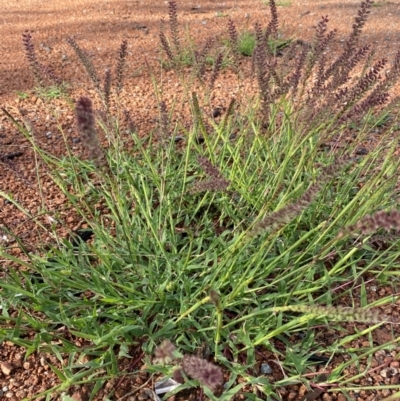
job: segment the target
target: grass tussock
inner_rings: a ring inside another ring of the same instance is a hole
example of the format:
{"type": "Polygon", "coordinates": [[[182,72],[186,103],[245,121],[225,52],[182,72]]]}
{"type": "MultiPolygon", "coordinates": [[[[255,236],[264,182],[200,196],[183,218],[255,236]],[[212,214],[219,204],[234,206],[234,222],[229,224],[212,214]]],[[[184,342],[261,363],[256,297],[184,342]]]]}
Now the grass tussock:
{"type": "MultiPolygon", "coordinates": [[[[314,342],[314,326],[342,328],[343,322],[356,321],[374,323],[362,332],[367,335],[387,319],[369,306],[365,291],[361,292],[361,308],[354,294],[366,274],[373,274],[384,284],[396,274],[394,267],[400,256],[398,196],[396,192],[400,166],[391,137],[395,126],[387,122],[399,101],[390,97],[390,89],[398,82],[400,71],[400,51],[392,61],[371,59],[371,47],[358,44],[373,3],[363,0],[341,53],[331,60],[328,48],[337,31],[328,29],[329,18],[324,15],[316,25],[313,44],[291,39],[281,49],[275,44],[280,32],[277,4],[271,0],[269,4],[270,23],[254,25],[251,61],[240,52],[242,34],[232,19],[228,19],[225,42],[229,42],[229,54],[215,52],[212,66],[206,59],[215,49],[215,38],[190,51],[191,68],[185,72],[180,64],[187,51],[178,20],[178,2],[168,2],[169,35],[164,24],[160,33],[161,49],[184,83],[192,113],[188,121],[174,121],[174,109],[158,98],[159,119],[153,131],[138,134],[133,112],[118,101],[124,85],[128,41],[121,42],[113,75],[107,70],[102,84],[90,59],[73,38],[67,39],[100,97],[93,100],[84,95],[72,103],[77,127],[88,158],[75,157],[66,140],[67,157],[57,158],[39,146],[27,121],[3,108],[7,116],[30,142],[38,159],[47,165],[49,174],[91,233],[85,239],[73,232],[74,243],[65,241],[37,219],[38,227],[56,239],[55,247],[31,250],[12,231],[23,256],[15,256],[13,245],[2,245],[2,258],[22,268],[3,268],[0,298],[2,307],[0,341],[11,341],[28,349],[79,356],[64,362],[54,391],[63,391],[78,383],[90,384],[94,395],[99,392],[108,397],[96,375],[119,376],[119,359],[140,342],[143,353],[155,356],[145,367],[146,373],[173,377],[180,386],[174,392],[200,385],[208,399],[229,400],[245,387],[255,400],[269,399],[289,384],[310,383],[311,356],[328,354],[328,360],[347,354],[346,345],[363,333],[326,343],[314,342]],[[257,83],[258,91],[239,101],[233,97],[220,121],[204,112],[203,103],[213,110],[212,95],[227,56],[235,73],[257,83]],[[259,353],[273,353],[279,360],[279,372],[269,381],[256,369],[259,353]],[[360,156],[359,142],[378,124],[384,124],[379,145],[360,156]],[[372,247],[369,241],[381,231],[390,233],[391,243],[382,249],[372,247]],[[73,336],[85,339],[85,348],[59,337],[60,324],[73,336]],[[121,142],[121,123],[130,137],[133,149],[127,150],[121,142]],[[336,146],[355,126],[355,140],[344,147],[336,146]],[[190,90],[193,79],[199,79],[205,93],[190,90]],[[239,68],[246,61],[253,66],[253,78],[239,68]],[[353,299],[354,307],[344,309],[339,306],[342,298],[353,299]],[[306,332],[296,343],[290,343],[292,334],[306,332]],[[94,110],[93,101],[103,104],[101,115],[94,110]],[[207,357],[195,354],[206,343],[207,357]],[[108,140],[108,147],[101,145],[98,132],[108,140]],[[276,346],[277,340],[289,345],[285,351],[276,346]],[[112,115],[112,101],[118,105],[118,115],[112,115]],[[33,336],[25,337],[21,328],[29,328],[33,336]]],[[[27,60],[37,85],[43,86],[47,76],[35,54],[32,35],[24,32],[23,41],[27,60]]],[[[345,392],[349,379],[342,383],[339,372],[349,365],[343,361],[328,379],[345,392]]],[[[352,352],[354,364],[379,349],[373,343],[362,353],[352,352]]],[[[0,195],[33,218],[13,196],[0,191],[0,195]]],[[[158,97],[159,87],[153,74],[151,78],[158,97]]],[[[380,306],[392,302],[389,297],[380,300],[380,306]]]]}

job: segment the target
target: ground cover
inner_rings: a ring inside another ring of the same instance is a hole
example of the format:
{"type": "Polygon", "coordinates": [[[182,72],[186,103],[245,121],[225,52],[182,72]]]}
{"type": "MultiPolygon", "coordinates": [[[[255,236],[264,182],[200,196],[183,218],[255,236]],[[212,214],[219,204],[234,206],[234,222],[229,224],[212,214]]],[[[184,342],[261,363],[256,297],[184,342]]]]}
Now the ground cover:
{"type": "MultiPolygon", "coordinates": [[[[146,22],[115,23],[116,4],[100,2],[65,15],[72,19],[90,16],[89,31],[98,35],[103,25],[117,26],[116,30],[103,29],[110,37],[96,65],[93,52],[82,50],[82,40],[92,40],[90,34],[68,35],[67,50],[40,41],[40,33],[24,32],[25,67],[17,71],[21,78],[36,80],[30,89],[12,78],[1,87],[16,90],[15,98],[4,100],[2,127],[8,151],[3,154],[2,219],[2,391],[9,400],[35,396],[50,399],[154,399],[155,382],[162,376],[172,376],[182,384],[171,397],[182,399],[396,399],[399,379],[396,278],[399,263],[398,236],[397,78],[400,71],[399,53],[387,51],[387,59],[371,54],[362,31],[371,11],[391,13],[391,2],[372,4],[364,2],[355,21],[347,9],[348,21],[343,39],[331,31],[327,19],[310,13],[316,27],[302,38],[278,16],[295,5],[255,2],[256,16],[242,5],[195,4],[181,8],[179,3],[171,2],[155,15],[148,12],[146,22]],[[142,42],[143,57],[115,32],[125,27],[152,39],[142,42]],[[60,51],[62,70],[45,55],[60,51]],[[211,24],[215,27],[198,42],[197,32],[211,24]],[[181,18],[187,14],[190,25],[186,30],[181,18]],[[149,52],[148,44],[153,42],[154,55],[149,52]],[[109,19],[96,21],[95,14],[109,19]],[[167,19],[160,28],[160,15],[167,19]]],[[[68,28],[79,33],[80,23],[68,28]]],[[[60,3],[58,13],[69,9],[60,3]]],[[[119,11],[133,8],[123,3],[119,11]]],[[[134,10],[147,9],[144,2],[134,10]]]]}

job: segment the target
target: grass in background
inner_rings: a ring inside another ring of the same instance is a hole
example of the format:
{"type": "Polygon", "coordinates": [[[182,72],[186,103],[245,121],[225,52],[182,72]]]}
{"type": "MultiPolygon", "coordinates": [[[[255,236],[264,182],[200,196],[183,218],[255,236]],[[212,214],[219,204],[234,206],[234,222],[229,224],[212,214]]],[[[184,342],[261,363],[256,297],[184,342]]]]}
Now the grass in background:
{"type": "MultiPolygon", "coordinates": [[[[52,367],[62,383],[47,393],[68,390],[73,384],[92,383],[92,398],[109,378],[119,374],[118,359],[140,344],[147,356],[147,371],[172,376],[177,365],[182,368],[183,384],[172,393],[200,384],[210,399],[228,400],[245,387],[244,395],[254,400],[279,398],[279,389],[294,383],[310,383],[306,373],[312,365],[311,356],[347,354],[350,341],[369,333],[391,318],[376,315],[371,308],[393,302],[389,296],[369,306],[364,287],[360,307],[340,309],[343,296],[353,299],[352,289],[371,271],[384,282],[392,278],[400,254],[397,236],[382,250],[371,245],[376,231],[388,236],[399,225],[395,191],[400,163],[390,142],[391,126],[386,127],[376,148],[361,156],[357,155],[359,143],[371,130],[371,124],[362,125],[354,142],[337,150],[331,140],[340,140],[340,134],[379,107],[386,110],[387,90],[397,81],[400,70],[399,54],[384,79],[369,70],[360,78],[351,80],[351,72],[369,51],[356,45],[372,2],[363,2],[353,31],[344,47],[343,54],[329,65],[323,51],[335,33],[326,34],[327,21],[324,17],[317,26],[315,43],[310,47],[292,42],[279,64],[267,42],[277,36],[276,4],[270,0],[271,21],[265,29],[256,24],[252,68],[260,90],[255,100],[241,106],[244,110],[238,114],[234,100],[219,123],[203,114],[199,105],[209,100],[220,66],[208,72],[200,68],[210,47],[196,54],[198,61],[191,72],[207,83],[205,93],[187,93],[192,112],[191,128],[186,129],[181,121],[172,127],[165,104],[160,100],[160,122],[153,132],[140,136],[132,129],[133,152],[124,151],[117,122],[108,112],[113,93],[122,90],[126,44],[120,47],[114,82],[108,73],[102,81],[77,44],[69,41],[96,88],[109,119],[99,118],[97,126],[91,100],[82,96],[74,105],[77,126],[89,157],[85,161],[71,155],[59,160],[37,146],[28,126],[4,111],[31,143],[36,153],[48,166],[52,178],[94,235],[92,243],[76,239],[74,245],[51,232],[57,246],[30,252],[22,240],[14,236],[24,255],[16,258],[9,247],[3,247],[2,257],[20,266],[20,270],[2,269],[6,279],[1,283],[2,325],[0,338],[27,348],[29,354],[41,349],[58,356],[62,369],[52,367]],[[374,323],[364,331],[324,346],[313,341],[315,325],[339,326],[348,320],[374,323]],[[279,359],[282,375],[274,383],[255,370],[259,353],[271,352],[279,359]],[[211,364],[192,355],[205,344],[209,350],[211,364]],[[71,339],[58,331],[65,326],[69,334],[85,340],[85,347],[77,347],[71,339]],[[103,150],[96,134],[103,129],[110,145],[103,150]],[[228,381],[222,389],[218,365],[229,373],[228,381]],[[177,148],[175,139],[180,131],[185,133],[185,147],[177,148]],[[158,347],[166,339],[176,344],[164,353],[158,347]],[[289,337],[302,332],[297,343],[290,342],[289,337]],[[23,335],[27,330],[36,333],[32,339],[23,335]],[[160,364],[160,353],[171,357],[160,364]],[[285,349],[277,347],[276,339],[287,345],[285,349]],[[214,379],[205,381],[202,372],[214,379]]],[[[326,381],[340,386],[343,392],[352,385],[344,369],[384,347],[371,345],[353,352],[350,360],[336,367],[326,381]]],[[[162,43],[167,54],[170,49],[173,59],[182,52],[175,1],[169,2],[171,44],[162,43]]],[[[39,83],[43,80],[30,35],[24,33],[24,43],[30,65],[39,83]]],[[[234,51],[239,37],[231,20],[227,31],[234,51]]],[[[0,193],[4,198],[24,210],[10,194],[0,193]]],[[[384,62],[377,63],[374,71],[380,70],[384,62]]]]}

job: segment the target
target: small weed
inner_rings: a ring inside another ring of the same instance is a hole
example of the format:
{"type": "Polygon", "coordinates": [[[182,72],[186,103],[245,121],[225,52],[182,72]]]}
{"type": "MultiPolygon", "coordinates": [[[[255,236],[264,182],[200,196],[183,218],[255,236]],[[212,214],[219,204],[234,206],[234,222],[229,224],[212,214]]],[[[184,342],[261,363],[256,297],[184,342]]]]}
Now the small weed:
{"type": "Polygon", "coordinates": [[[135,69],[134,69],[132,73],[130,75],[131,78],[140,77],[144,75],[142,74],[146,71],[145,67],[139,67],[135,69]]]}
{"type": "Polygon", "coordinates": [[[28,99],[30,95],[26,92],[22,92],[18,91],[16,93],[18,97],[18,98],[23,100],[28,99]]]}
{"type": "MultiPolygon", "coordinates": [[[[252,56],[256,45],[256,35],[249,31],[245,31],[239,35],[237,45],[238,52],[242,55],[248,57],[252,56]]],[[[274,55],[278,51],[282,50],[287,47],[292,43],[293,39],[286,39],[288,40],[278,38],[274,40],[270,39],[268,41],[268,45],[270,50],[274,55]]]]}
{"type": "Polygon", "coordinates": [[[382,1],[377,2],[379,1],[375,1],[372,5],[374,7],[381,7],[389,3],[388,2],[387,0],[380,0],[382,1]]]}
{"type": "Polygon", "coordinates": [[[256,43],[256,39],[254,34],[250,32],[246,31],[239,36],[238,41],[238,52],[243,55],[246,56],[251,56],[253,53],[256,43]]]}
{"type": "MultiPolygon", "coordinates": [[[[289,1],[283,1],[285,0],[279,1],[279,0],[275,2],[275,5],[279,7],[287,7],[291,6],[292,2],[293,1],[287,0],[289,1]]],[[[267,6],[270,6],[270,1],[264,1],[263,4],[267,6]]]]}
{"type": "Polygon", "coordinates": [[[68,85],[64,84],[59,86],[58,86],[38,87],[35,88],[35,94],[40,98],[48,100],[61,98],[67,95],[68,85]]]}

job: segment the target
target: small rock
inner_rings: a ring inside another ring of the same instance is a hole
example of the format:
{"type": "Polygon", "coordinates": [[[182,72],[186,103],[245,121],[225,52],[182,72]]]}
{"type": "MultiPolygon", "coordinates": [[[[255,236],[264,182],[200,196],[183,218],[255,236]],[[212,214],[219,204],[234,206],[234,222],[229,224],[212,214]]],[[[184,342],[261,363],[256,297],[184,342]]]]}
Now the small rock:
{"type": "Polygon", "coordinates": [[[86,401],[88,398],[87,394],[84,392],[80,391],[76,391],[76,392],[72,394],[71,398],[76,401],[86,401]]]}
{"type": "Polygon", "coordinates": [[[384,368],[380,373],[380,375],[384,378],[390,378],[394,376],[398,373],[398,369],[394,368],[384,368]]]}
{"type": "Polygon", "coordinates": [[[46,132],[46,134],[45,134],[48,139],[51,139],[52,137],[52,132],[48,131],[50,132],[46,132]]]}
{"type": "Polygon", "coordinates": [[[17,399],[21,399],[21,400],[25,398],[26,398],[27,395],[26,391],[22,390],[18,391],[17,390],[15,394],[17,398],[17,399]]]}
{"type": "Polygon", "coordinates": [[[272,369],[268,363],[263,363],[261,364],[261,368],[260,370],[262,374],[267,375],[272,373],[272,369]]]}
{"type": "Polygon", "coordinates": [[[40,43],[40,47],[45,51],[48,53],[51,52],[52,48],[51,48],[47,45],[44,43],[40,43]]]}
{"type": "Polygon", "coordinates": [[[356,155],[366,155],[368,154],[368,150],[365,148],[360,148],[356,151],[356,155]]]}
{"type": "Polygon", "coordinates": [[[13,365],[8,362],[3,362],[2,364],[1,362],[0,368],[2,372],[5,376],[9,376],[12,372],[14,368],[13,365]]]}
{"type": "Polygon", "coordinates": [[[222,113],[222,109],[219,107],[215,108],[214,108],[212,112],[212,117],[215,118],[219,117],[222,113]]]}

